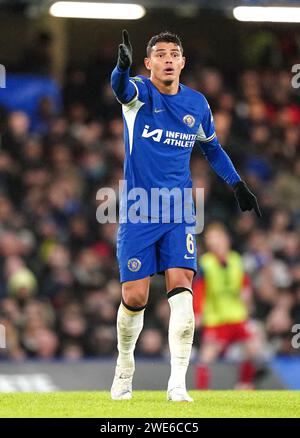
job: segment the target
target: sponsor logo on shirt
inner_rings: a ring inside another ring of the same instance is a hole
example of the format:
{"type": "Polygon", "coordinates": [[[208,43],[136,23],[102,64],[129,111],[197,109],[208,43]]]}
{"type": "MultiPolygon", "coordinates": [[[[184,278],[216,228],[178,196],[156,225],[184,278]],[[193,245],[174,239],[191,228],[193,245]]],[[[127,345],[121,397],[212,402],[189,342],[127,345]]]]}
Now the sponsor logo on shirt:
{"type": "Polygon", "coordinates": [[[150,126],[146,124],[142,133],[142,137],[147,138],[152,138],[156,142],[160,142],[164,135],[163,144],[168,144],[172,146],[187,147],[193,147],[196,139],[197,134],[192,134],[179,132],[160,129],[149,130],[150,126]]]}
{"type": "Polygon", "coordinates": [[[149,138],[153,137],[151,138],[155,141],[158,142],[160,141],[162,137],[163,131],[162,129],[157,129],[150,131],[149,130],[149,125],[145,125],[142,135],[142,137],[149,138]]]}

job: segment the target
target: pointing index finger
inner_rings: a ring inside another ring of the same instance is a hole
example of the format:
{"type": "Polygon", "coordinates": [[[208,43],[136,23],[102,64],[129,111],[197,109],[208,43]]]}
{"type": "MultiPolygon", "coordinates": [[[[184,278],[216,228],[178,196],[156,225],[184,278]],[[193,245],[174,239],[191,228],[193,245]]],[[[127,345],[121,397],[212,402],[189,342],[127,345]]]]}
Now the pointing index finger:
{"type": "Polygon", "coordinates": [[[123,38],[123,44],[127,45],[126,46],[130,45],[129,36],[128,32],[125,28],[122,32],[123,38]]]}

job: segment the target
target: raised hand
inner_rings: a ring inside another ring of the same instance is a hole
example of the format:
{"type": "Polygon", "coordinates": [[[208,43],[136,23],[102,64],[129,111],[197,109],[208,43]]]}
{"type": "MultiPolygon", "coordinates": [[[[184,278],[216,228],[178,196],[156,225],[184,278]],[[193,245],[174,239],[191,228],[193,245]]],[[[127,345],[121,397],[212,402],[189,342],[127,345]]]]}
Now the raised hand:
{"type": "Polygon", "coordinates": [[[131,66],[132,62],[132,47],[129,39],[129,35],[127,30],[123,30],[122,32],[123,40],[121,44],[119,45],[118,56],[118,64],[117,62],[118,67],[122,70],[126,70],[127,69],[131,66]]]}

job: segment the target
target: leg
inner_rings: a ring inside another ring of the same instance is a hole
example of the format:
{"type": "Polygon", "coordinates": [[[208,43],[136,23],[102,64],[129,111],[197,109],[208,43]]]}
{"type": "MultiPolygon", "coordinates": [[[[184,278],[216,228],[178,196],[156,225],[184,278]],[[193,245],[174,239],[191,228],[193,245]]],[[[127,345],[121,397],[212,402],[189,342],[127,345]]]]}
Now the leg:
{"type": "Polygon", "coordinates": [[[156,254],[155,243],[149,245],[149,240],[152,241],[152,234],[156,232],[156,228],[151,227],[152,224],[136,224],[126,223],[119,226],[117,242],[117,254],[120,272],[120,277],[122,284],[122,301],[119,308],[117,318],[118,356],[115,376],[111,390],[111,395],[113,399],[127,399],[131,398],[132,388],[132,380],[135,366],[134,361],[134,351],[136,343],[143,326],[144,309],[147,303],[148,299],[150,279],[150,275],[156,272],[156,254]]]}
{"type": "Polygon", "coordinates": [[[199,362],[196,369],[196,389],[208,389],[210,386],[210,374],[209,365],[215,361],[215,360],[220,354],[223,348],[222,344],[216,340],[206,340],[204,339],[201,346],[199,362]]]}
{"type": "Polygon", "coordinates": [[[254,381],[256,370],[255,361],[257,357],[257,344],[255,341],[254,335],[248,327],[248,322],[241,325],[240,331],[242,331],[241,335],[241,339],[243,342],[244,355],[245,355],[244,359],[241,363],[239,368],[239,381],[235,387],[235,389],[254,389],[254,381]]]}
{"type": "Polygon", "coordinates": [[[112,398],[116,400],[125,399],[130,399],[132,392],[132,380],[135,368],[134,359],[134,351],[137,340],[143,327],[144,310],[148,300],[150,279],[148,277],[133,281],[124,282],[122,286],[122,301],[119,308],[117,318],[118,356],[116,370],[111,392],[112,398]]]}
{"type": "Polygon", "coordinates": [[[194,332],[194,316],[192,300],[193,296],[191,287],[194,274],[193,270],[181,268],[170,268],[165,271],[168,296],[171,311],[169,327],[169,343],[171,359],[171,373],[168,385],[168,399],[174,401],[194,401],[187,393],[185,378],[191,352],[194,332]]]}

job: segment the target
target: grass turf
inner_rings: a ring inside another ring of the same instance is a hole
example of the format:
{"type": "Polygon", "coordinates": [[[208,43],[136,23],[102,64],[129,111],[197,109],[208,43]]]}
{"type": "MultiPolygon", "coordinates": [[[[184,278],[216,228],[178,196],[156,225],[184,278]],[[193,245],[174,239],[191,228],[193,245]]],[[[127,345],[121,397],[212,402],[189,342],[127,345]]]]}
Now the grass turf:
{"type": "Polygon", "coordinates": [[[118,417],[123,418],[141,417],[146,418],[188,418],[223,417],[300,417],[300,391],[190,391],[190,395],[194,397],[194,403],[178,403],[166,401],[166,393],[162,391],[135,391],[133,399],[128,401],[111,401],[109,392],[98,392],[64,392],[42,393],[1,393],[0,398],[0,418],[8,417],[12,418],[25,417],[36,418],[41,417],[72,418],[114,418],[118,417]]]}

